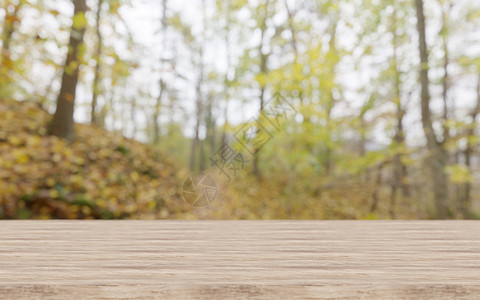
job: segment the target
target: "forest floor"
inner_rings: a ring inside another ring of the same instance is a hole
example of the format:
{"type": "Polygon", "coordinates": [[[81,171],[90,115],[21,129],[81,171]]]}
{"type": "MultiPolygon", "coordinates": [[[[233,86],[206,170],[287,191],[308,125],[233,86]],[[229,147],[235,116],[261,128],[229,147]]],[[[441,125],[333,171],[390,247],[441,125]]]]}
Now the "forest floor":
{"type": "Polygon", "coordinates": [[[63,218],[79,219],[146,218],[173,218],[190,209],[189,205],[182,200],[180,193],[182,184],[187,174],[174,160],[150,147],[134,140],[125,138],[121,135],[88,125],[76,124],[76,137],[74,143],[68,143],[56,137],[47,135],[47,126],[52,116],[37,104],[32,102],[2,101],[0,105],[0,218],[34,219],[63,218]]]}

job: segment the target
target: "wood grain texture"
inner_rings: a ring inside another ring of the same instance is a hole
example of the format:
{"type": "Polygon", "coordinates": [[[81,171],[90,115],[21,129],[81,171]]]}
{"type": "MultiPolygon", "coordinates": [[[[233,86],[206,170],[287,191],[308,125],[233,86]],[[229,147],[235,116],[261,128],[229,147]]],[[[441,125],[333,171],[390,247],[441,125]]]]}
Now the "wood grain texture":
{"type": "Polygon", "coordinates": [[[63,221],[0,221],[0,299],[278,299],[415,299],[480,299],[480,222],[472,221],[63,221]]]}

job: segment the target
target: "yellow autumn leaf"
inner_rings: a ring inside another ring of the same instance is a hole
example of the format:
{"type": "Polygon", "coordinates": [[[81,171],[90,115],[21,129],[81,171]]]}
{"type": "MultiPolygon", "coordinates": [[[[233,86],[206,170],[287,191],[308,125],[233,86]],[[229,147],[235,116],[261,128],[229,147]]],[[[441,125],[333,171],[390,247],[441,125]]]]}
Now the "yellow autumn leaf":
{"type": "Polygon", "coordinates": [[[138,182],[138,181],[140,177],[138,173],[134,171],[135,172],[130,173],[130,178],[131,178],[133,182],[138,182]]]}
{"type": "Polygon", "coordinates": [[[54,186],[56,181],[55,180],[54,178],[50,177],[48,179],[47,177],[46,183],[48,187],[52,187],[54,186]]]}
{"type": "Polygon", "coordinates": [[[21,150],[17,149],[16,148],[13,152],[13,156],[14,156],[17,163],[20,164],[25,164],[29,162],[29,158],[28,154],[21,150]]]}
{"type": "Polygon", "coordinates": [[[17,138],[19,137],[13,136],[9,136],[8,139],[9,143],[15,146],[17,146],[21,144],[22,143],[21,139],[17,138]]]}
{"type": "Polygon", "coordinates": [[[85,161],[84,159],[80,157],[76,157],[74,161],[77,165],[82,165],[86,162],[85,161]]]}
{"type": "Polygon", "coordinates": [[[262,87],[264,87],[266,83],[266,75],[263,73],[259,73],[255,78],[255,82],[256,80],[258,84],[262,87]]]}
{"type": "Polygon", "coordinates": [[[86,27],[87,23],[87,20],[84,12],[80,12],[80,13],[75,14],[72,19],[73,23],[73,25],[72,25],[75,30],[80,30],[86,27]]]}
{"type": "Polygon", "coordinates": [[[50,191],[50,196],[53,198],[58,198],[59,196],[59,194],[57,190],[53,189],[51,190],[50,191]]]}
{"type": "Polygon", "coordinates": [[[156,206],[156,202],[154,201],[149,201],[147,205],[148,206],[148,210],[153,210],[156,206]]]}
{"type": "Polygon", "coordinates": [[[39,136],[30,135],[27,139],[27,144],[28,146],[32,146],[34,147],[39,145],[41,140],[39,136]]]}
{"type": "Polygon", "coordinates": [[[91,213],[91,208],[87,206],[83,206],[81,209],[82,213],[86,215],[90,215],[91,213]]]}

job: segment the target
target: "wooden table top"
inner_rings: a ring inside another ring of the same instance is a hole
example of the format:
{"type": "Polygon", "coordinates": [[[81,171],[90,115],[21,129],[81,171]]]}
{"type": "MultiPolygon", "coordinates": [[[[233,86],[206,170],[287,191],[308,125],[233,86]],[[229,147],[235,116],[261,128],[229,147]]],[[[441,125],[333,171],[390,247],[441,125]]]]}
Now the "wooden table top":
{"type": "Polygon", "coordinates": [[[353,299],[433,299],[480,299],[480,222],[476,221],[75,221],[58,220],[54,221],[0,221],[0,299],[274,299],[315,299],[330,298],[353,299]]]}

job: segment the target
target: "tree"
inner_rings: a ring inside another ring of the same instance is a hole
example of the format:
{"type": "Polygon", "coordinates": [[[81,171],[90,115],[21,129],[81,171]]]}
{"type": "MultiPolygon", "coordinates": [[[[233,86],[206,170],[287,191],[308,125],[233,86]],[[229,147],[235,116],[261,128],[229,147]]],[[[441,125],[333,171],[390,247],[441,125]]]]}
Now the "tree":
{"type": "Polygon", "coordinates": [[[76,90],[81,62],[83,38],[85,32],[86,24],[85,12],[87,8],[86,4],[86,0],[73,0],[74,8],[73,22],[71,30],[67,57],[64,65],[60,92],[57,98],[57,105],[55,113],[48,129],[50,134],[72,141],[75,135],[74,128],[74,122],[73,118],[76,90]]]}
{"type": "Polygon", "coordinates": [[[399,41],[401,37],[398,35],[397,30],[399,22],[395,5],[395,1],[392,2],[393,8],[391,26],[391,31],[393,35],[392,44],[393,51],[392,62],[395,92],[394,101],[396,109],[396,125],[394,137],[392,142],[395,149],[395,152],[393,160],[393,176],[391,184],[390,207],[389,209],[391,218],[394,218],[397,195],[397,192],[400,188],[404,197],[408,197],[410,194],[408,186],[405,182],[408,175],[407,172],[407,168],[402,161],[403,151],[405,147],[405,132],[403,123],[406,112],[405,104],[403,105],[401,88],[402,84],[401,79],[401,72],[399,66],[399,41]]]}
{"type": "Polygon", "coordinates": [[[225,98],[224,111],[223,109],[224,122],[222,130],[221,142],[223,146],[227,141],[228,114],[228,110],[230,101],[230,89],[233,81],[229,79],[229,72],[231,69],[231,42],[230,38],[231,34],[231,23],[232,23],[230,3],[227,1],[225,2],[217,1],[217,9],[221,10],[223,7],[224,12],[222,12],[225,16],[224,37],[224,46],[226,50],[226,70],[224,75],[223,88],[224,88],[223,93],[225,98]]]}
{"type": "MultiPolygon", "coordinates": [[[[258,45],[258,54],[260,59],[259,63],[260,71],[260,75],[258,81],[260,88],[259,102],[260,104],[260,112],[263,112],[266,99],[266,84],[265,79],[267,75],[268,71],[268,60],[271,53],[269,52],[265,52],[264,48],[266,44],[267,21],[270,13],[269,8],[270,0],[266,0],[258,6],[259,10],[263,8],[263,13],[259,13],[257,24],[260,28],[260,41],[258,45]]],[[[261,178],[261,173],[258,165],[259,155],[258,150],[260,149],[255,148],[253,155],[253,171],[257,178],[261,178]]]]}
{"type": "Polygon", "coordinates": [[[447,2],[448,6],[442,3],[442,27],[440,33],[442,39],[443,61],[443,69],[444,75],[442,81],[442,88],[443,110],[443,129],[444,143],[448,141],[450,137],[449,129],[447,125],[449,116],[448,97],[449,87],[450,81],[448,69],[450,62],[450,56],[448,48],[449,36],[449,28],[448,24],[449,20],[448,12],[454,4],[452,3],[448,3],[447,2]]]}
{"type": "Polygon", "coordinates": [[[431,173],[432,186],[433,190],[436,209],[436,217],[442,219],[448,217],[449,211],[447,183],[448,183],[447,177],[444,171],[447,163],[447,156],[446,152],[443,148],[441,142],[438,141],[434,130],[432,114],[430,108],[429,76],[428,74],[429,70],[428,49],[427,51],[425,20],[423,0],[415,0],[416,11],[417,15],[417,28],[419,40],[420,72],[419,76],[421,87],[421,106],[422,124],[427,143],[427,147],[429,151],[429,157],[427,162],[431,173]]]}
{"type": "Polygon", "coordinates": [[[97,125],[98,119],[97,121],[96,111],[97,101],[99,93],[100,69],[101,58],[100,57],[102,53],[102,43],[103,45],[102,37],[100,29],[101,15],[103,0],[98,0],[98,4],[96,16],[96,23],[95,27],[97,43],[95,53],[95,59],[96,63],[94,73],[93,89],[91,105],[91,124],[97,125]]]}
{"type": "MultiPolygon", "coordinates": [[[[470,114],[471,122],[468,126],[466,133],[466,138],[467,144],[463,152],[465,160],[465,165],[470,173],[472,169],[472,155],[474,151],[475,129],[478,123],[477,119],[480,114],[480,75],[478,75],[476,93],[477,91],[477,96],[476,103],[470,114]]],[[[459,209],[462,217],[467,218],[471,218],[471,213],[470,209],[472,192],[472,184],[470,180],[466,180],[464,184],[463,188],[460,193],[459,209]]]]}
{"type": "Polygon", "coordinates": [[[154,136],[153,141],[157,145],[161,134],[159,121],[163,99],[166,93],[167,84],[166,86],[163,72],[166,70],[165,65],[165,53],[167,41],[167,35],[166,37],[168,23],[167,14],[167,10],[168,6],[167,0],[162,0],[162,12],[160,32],[161,36],[161,41],[160,66],[159,91],[156,101],[153,117],[154,136]]]}
{"type": "Polygon", "coordinates": [[[196,106],[195,117],[196,117],[194,138],[193,138],[191,146],[190,161],[190,166],[189,164],[191,170],[197,170],[197,150],[200,145],[200,159],[204,158],[203,157],[203,145],[200,141],[200,129],[202,124],[205,106],[204,103],[204,94],[202,88],[204,81],[204,57],[205,37],[206,21],[205,0],[202,0],[202,20],[203,34],[199,43],[198,60],[198,75],[197,75],[195,88],[196,106]]]}
{"type": "Polygon", "coordinates": [[[12,81],[11,77],[9,73],[10,71],[15,69],[15,65],[11,58],[11,48],[12,36],[21,20],[20,21],[19,13],[26,1],[24,0],[20,0],[16,3],[10,3],[5,11],[6,13],[4,21],[1,40],[2,40],[2,45],[0,49],[0,63],[1,61],[0,70],[0,99],[5,98],[11,94],[7,89],[11,85],[12,81]]]}

